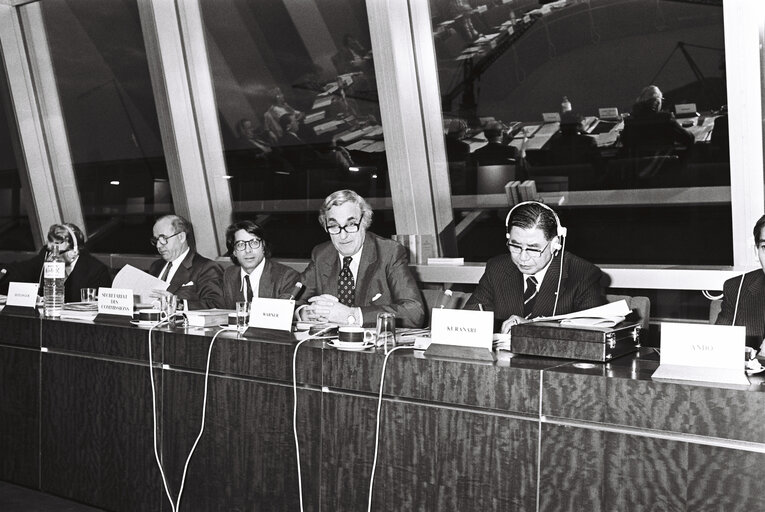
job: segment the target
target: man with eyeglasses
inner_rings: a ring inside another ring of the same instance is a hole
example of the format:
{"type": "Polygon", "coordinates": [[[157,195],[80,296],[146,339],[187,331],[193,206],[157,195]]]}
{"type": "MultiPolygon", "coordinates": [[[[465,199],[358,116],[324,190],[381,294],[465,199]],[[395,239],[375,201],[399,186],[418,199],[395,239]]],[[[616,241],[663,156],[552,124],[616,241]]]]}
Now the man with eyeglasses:
{"type": "Polygon", "coordinates": [[[530,201],[516,206],[510,213],[507,220],[507,246],[510,253],[490,259],[475,291],[465,305],[465,309],[482,309],[495,312],[495,328],[504,333],[510,332],[511,327],[537,317],[546,316],[569,313],[605,304],[606,300],[601,284],[602,273],[599,268],[569,252],[563,254],[562,239],[564,231],[552,209],[541,203],[530,201]]]}
{"type": "Polygon", "coordinates": [[[396,314],[397,325],[405,327],[421,327],[426,319],[422,296],[415,279],[408,266],[408,257],[406,249],[395,241],[382,238],[367,230],[372,222],[373,211],[367,202],[353,190],[341,190],[333,193],[326,198],[319,212],[319,222],[330,236],[330,240],[313,248],[310,264],[300,277],[306,289],[303,295],[305,304],[298,309],[298,315],[303,320],[365,326],[375,326],[377,313],[386,312],[396,314]]]}
{"type": "Polygon", "coordinates": [[[244,220],[235,223],[228,227],[226,233],[226,243],[229,255],[234,265],[224,270],[223,283],[224,302],[227,309],[234,309],[239,301],[251,302],[253,298],[273,298],[288,299],[295,284],[299,278],[299,274],[291,268],[271,260],[270,244],[262,227],[255,222],[244,220]]]}
{"type": "Polygon", "coordinates": [[[153,235],[150,241],[162,258],[152,263],[149,273],[169,283],[167,291],[155,290],[155,295],[172,294],[178,296],[179,300],[186,300],[189,309],[223,308],[222,271],[218,264],[196,253],[193,228],[189,221],[179,215],[167,215],[157,220],[153,227],[153,235]]]}

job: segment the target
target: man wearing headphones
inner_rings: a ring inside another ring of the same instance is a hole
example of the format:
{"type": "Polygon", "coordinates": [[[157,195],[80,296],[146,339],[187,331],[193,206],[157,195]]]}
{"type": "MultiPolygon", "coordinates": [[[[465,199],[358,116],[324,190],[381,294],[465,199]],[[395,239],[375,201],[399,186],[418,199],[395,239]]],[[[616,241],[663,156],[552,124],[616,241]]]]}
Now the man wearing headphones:
{"type": "Polygon", "coordinates": [[[765,334],[765,214],[756,223],[753,230],[756,251],[762,268],[747,273],[742,276],[729,279],[724,284],[723,290],[724,294],[722,308],[720,313],[715,323],[723,325],[742,325],[746,327],[746,345],[756,350],[760,350],[765,334]]]}
{"type": "Polygon", "coordinates": [[[36,256],[30,259],[6,265],[7,274],[0,284],[0,293],[7,293],[8,283],[12,281],[25,282],[41,282],[41,289],[37,292],[42,296],[42,268],[48,254],[53,251],[55,244],[59,249],[59,253],[65,264],[65,302],[76,302],[80,300],[80,288],[111,287],[112,278],[108,267],[91,255],[84,246],[85,240],[83,233],[74,223],[53,224],[49,229],[47,236],[47,243],[36,256]]]}
{"type": "Polygon", "coordinates": [[[495,312],[495,327],[503,333],[510,332],[511,327],[538,317],[569,313],[605,304],[606,300],[600,283],[602,272],[594,265],[570,253],[565,253],[566,228],[562,227],[555,212],[549,207],[539,202],[527,201],[512,207],[506,219],[506,243],[510,253],[490,259],[475,291],[465,305],[465,309],[482,309],[495,312]]]}

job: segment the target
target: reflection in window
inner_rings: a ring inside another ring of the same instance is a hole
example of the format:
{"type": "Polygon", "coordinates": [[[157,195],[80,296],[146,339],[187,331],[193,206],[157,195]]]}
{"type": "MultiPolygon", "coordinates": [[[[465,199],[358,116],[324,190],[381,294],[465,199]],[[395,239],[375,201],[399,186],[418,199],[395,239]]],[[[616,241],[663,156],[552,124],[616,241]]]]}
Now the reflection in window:
{"type": "Polygon", "coordinates": [[[461,230],[460,255],[480,261],[503,251],[501,235],[508,202],[540,197],[556,205],[572,235],[566,248],[599,263],[732,264],[728,143],[722,2],[676,2],[648,0],[607,0],[542,2],[532,1],[501,2],[462,0],[430,0],[444,123],[444,135],[453,196],[469,196],[455,201],[457,222],[479,206],[494,206],[461,230]],[[720,242],[710,249],[701,242],[710,231],[720,242]],[[698,204],[689,206],[678,199],[681,193],[698,204]],[[486,240],[490,232],[499,240],[492,246],[486,240]]]}
{"type": "MultiPolygon", "coordinates": [[[[270,231],[285,232],[284,240],[275,240],[275,255],[307,257],[313,242],[327,239],[315,221],[320,200],[335,190],[349,187],[368,199],[390,197],[386,158],[365,4],[364,0],[322,0],[255,2],[244,0],[203,0],[201,4],[228,174],[236,216],[240,218],[258,218],[270,231]]],[[[376,209],[373,228],[379,235],[393,234],[393,216],[376,209]]]]}
{"type": "Polygon", "coordinates": [[[42,10],[79,191],[92,251],[108,252],[152,252],[151,247],[134,244],[134,240],[143,239],[150,233],[154,217],[172,211],[173,205],[136,1],[106,2],[95,0],[70,0],[42,3],[42,10]]]}

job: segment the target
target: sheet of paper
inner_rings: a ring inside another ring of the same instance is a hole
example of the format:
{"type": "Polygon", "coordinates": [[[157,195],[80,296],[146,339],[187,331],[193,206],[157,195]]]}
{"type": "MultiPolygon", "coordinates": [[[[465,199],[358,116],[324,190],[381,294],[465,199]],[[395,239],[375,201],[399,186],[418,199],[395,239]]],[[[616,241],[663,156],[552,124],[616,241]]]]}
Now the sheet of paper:
{"type": "Polygon", "coordinates": [[[151,302],[150,297],[153,289],[166,290],[170,284],[130,265],[125,265],[118,273],[115,277],[112,286],[114,288],[129,289],[133,290],[134,295],[140,295],[140,302],[151,302]]]}
{"type": "Polygon", "coordinates": [[[545,321],[558,320],[570,318],[610,318],[612,317],[627,316],[631,311],[625,300],[615,302],[577,312],[547,317],[536,318],[532,321],[545,321]]]}

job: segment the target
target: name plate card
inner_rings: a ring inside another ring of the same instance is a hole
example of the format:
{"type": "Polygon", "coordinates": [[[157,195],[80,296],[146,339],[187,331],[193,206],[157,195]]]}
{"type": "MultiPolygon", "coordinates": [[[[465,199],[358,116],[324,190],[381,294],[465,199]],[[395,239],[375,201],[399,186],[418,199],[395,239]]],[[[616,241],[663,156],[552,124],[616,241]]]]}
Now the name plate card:
{"type": "Polygon", "coordinates": [[[108,288],[100,287],[98,294],[98,315],[113,315],[133,317],[134,301],[133,290],[129,289],[108,288]]]}
{"type": "Polygon", "coordinates": [[[262,298],[254,298],[250,305],[249,326],[253,327],[280,330],[290,331],[292,327],[292,323],[295,304],[294,300],[262,298]]]}
{"type": "Polygon", "coordinates": [[[546,123],[551,123],[560,122],[561,118],[560,114],[556,112],[551,112],[553,113],[542,113],[543,121],[546,123]]]}
{"type": "Polygon", "coordinates": [[[618,108],[614,107],[608,108],[598,108],[598,117],[601,119],[617,119],[619,116],[618,108]]]}
{"type": "Polygon", "coordinates": [[[687,104],[679,104],[675,105],[675,111],[677,115],[695,115],[697,111],[697,105],[694,103],[689,103],[687,104]]]}
{"type": "Polygon", "coordinates": [[[35,308],[37,299],[38,283],[14,282],[10,282],[9,285],[7,300],[6,305],[29,308],[35,308]]]}
{"type": "Polygon", "coordinates": [[[493,325],[494,317],[493,312],[485,311],[457,310],[436,308],[432,310],[431,333],[432,343],[438,344],[476,348],[484,348],[491,351],[492,347],[493,325]]]}

